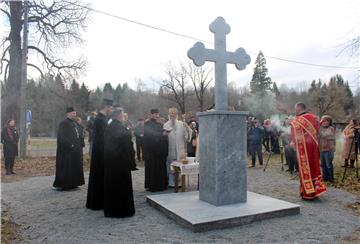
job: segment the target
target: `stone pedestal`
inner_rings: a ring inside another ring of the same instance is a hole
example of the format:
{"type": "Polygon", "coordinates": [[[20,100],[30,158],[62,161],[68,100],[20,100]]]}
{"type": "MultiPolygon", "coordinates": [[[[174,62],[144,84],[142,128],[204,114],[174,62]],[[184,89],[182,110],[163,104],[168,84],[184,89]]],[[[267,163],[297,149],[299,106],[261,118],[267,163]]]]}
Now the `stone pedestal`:
{"type": "Polygon", "coordinates": [[[147,202],[152,206],[162,212],[168,217],[172,219],[181,226],[188,228],[194,232],[200,232],[239,226],[267,219],[278,217],[283,217],[300,213],[300,206],[298,205],[269,197],[251,192],[248,192],[248,200],[246,203],[242,203],[220,206],[216,206],[199,200],[199,192],[194,191],[192,192],[162,194],[147,196],[147,202]]]}
{"type": "Polygon", "coordinates": [[[211,112],[202,112],[197,114],[200,126],[200,153],[199,157],[200,167],[200,174],[199,199],[216,206],[220,206],[230,204],[242,203],[247,201],[247,170],[246,153],[247,149],[246,142],[246,120],[247,112],[209,111],[211,112]]]}

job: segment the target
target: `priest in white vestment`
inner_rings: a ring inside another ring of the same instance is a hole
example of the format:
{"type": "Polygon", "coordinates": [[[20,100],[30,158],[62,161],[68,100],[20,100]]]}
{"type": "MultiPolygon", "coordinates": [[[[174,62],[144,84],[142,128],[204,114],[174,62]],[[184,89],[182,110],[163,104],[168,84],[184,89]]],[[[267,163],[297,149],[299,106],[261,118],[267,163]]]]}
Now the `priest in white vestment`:
{"type": "Polygon", "coordinates": [[[169,187],[174,187],[175,183],[175,179],[174,172],[171,171],[170,165],[173,161],[177,160],[181,160],[181,159],[186,157],[187,149],[187,142],[190,142],[191,138],[192,132],[191,128],[184,122],[177,120],[178,112],[176,108],[169,108],[169,120],[164,124],[163,129],[168,132],[168,145],[169,145],[167,161],[168,181],[169,187]]]}

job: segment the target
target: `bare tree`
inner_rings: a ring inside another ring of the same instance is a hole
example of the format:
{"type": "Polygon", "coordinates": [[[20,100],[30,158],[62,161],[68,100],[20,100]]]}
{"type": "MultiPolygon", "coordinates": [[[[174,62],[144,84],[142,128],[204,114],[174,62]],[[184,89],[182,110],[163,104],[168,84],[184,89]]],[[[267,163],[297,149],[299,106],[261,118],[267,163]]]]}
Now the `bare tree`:
{"type": "MultiPolygon", "coordinates": [[[[75,74],[85,66],[85,61],[81,58],[73,62],[68,62],[59,58],[57,51],[63,48],[68,48],[74,44],[80,44],[82,41],[80,33],[85,27],[85,23],[88,14],[88,10],[81,0],[54,0],[50,1],[38,0],[27,1],[29,12],[28,18],[30,42],[28,46],[29,53],[39,55],[29,55],[29,59],[27,65],[36,69],[41,72],[45,69],[45,73],[54,74],[59,73],[61,76],[75,74]],[[31,58],[38,56],[42,59],[43,67],[40,67],[34,63],[31,63],[31,58]]],[[[23,10],[24,6],[22,1],[3,1],[0,11],[7,17],[10,24],[10,28],[9,35],[3,40],[1,44],[3,51],[0,62],[0,72],[4,77],[4,97],[3,108],[4,118],[12,117],[18,120],[20,116],[20,105],[21,67],[21,57],[22,49],[21,44],[22,40],[21,36],[21,32],[23,24],[23,10]]]]}
{"type": "Polygon", "coordinates": [[[336,120],[341,120],[345,117],[344,104],[348,102],[347,100],[351,98],[346,97],[346,92],[344,86],[338,86],[334,83],[330,82],[329,84],[323,83],[323,85],[320,80],[316,85],[315,89],[310,89],[309,93],[310,99],[310,104],[315,113],[321,117],[326,114],[332,116],[336,120]]]}
{"type": "Polygon", "coordinates": [[[161,95],[162,97],[172,101],[177,104],[182,114],[186,113],[186,97],[190,94],[187,92],[188,80],[188,73],[184,64],[182,62],[178,68],[170,62],[165,66],[165,72],[169,78],[159,82],[162,89],[163,87],[161,95]]]}
{"type": "Polygon", "coordinates": [[[205,107],[205,96],[209,86],[213,80],[211,76],[212,70],[210,69],[204,68],[203,66],[199,67],[194,66],[193,63],[189,62],[186,71],[189,78],[194,88],[195,95],[198,102],[200,111],[204,111],[205,107]]]}

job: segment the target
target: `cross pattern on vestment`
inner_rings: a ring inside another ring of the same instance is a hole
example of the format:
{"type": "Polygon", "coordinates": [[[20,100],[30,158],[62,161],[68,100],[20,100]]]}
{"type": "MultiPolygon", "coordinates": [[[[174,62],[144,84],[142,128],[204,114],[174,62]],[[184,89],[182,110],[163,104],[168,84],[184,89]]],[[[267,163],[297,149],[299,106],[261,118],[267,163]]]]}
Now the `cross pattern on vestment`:
{"type": "Polygon", "coordinates": [[[200,42],[195,43],[193,47],[189,49],[187,54],[189,58],[193,60],[193,61],[196,66],[200,66],[204,65],[205,61],[215,62],[215,110],[228,110],[227,87],[227,63],[231,63],[235,65],[238,70],[243,70],[246,66],[251,61],[250,57],[243,48],[239,48],[234,52],[226,52],[226,36],[231,30],[229,25],[225,21],[223,17],[218,17],[210,24],[209,28],[212,33],[214,33],[214,37],[215,49],[209,49],[205,48],[204,44],[200,42]]]}

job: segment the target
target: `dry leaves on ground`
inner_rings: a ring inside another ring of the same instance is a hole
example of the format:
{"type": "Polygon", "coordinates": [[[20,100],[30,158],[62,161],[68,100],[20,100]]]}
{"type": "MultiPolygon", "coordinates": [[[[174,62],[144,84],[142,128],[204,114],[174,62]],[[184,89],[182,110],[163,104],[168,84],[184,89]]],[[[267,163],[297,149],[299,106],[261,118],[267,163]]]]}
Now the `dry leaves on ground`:
{"type": "MultiPolygon", "coordinates": [[[[55,174],[55,157],[35,157],[37,158],[18,159],[16,160],[14,168],[16,175],[5,175],[4,163],[1,164],[1,182],[12,182],[26,179],[26,178],[38,176],[47,176],[55,174]]],[[[84,171],[87,171],[89,168],[89,159],[88,155],[84,155],[84,171]]]]}
{"type": "Polygon", "coordinates": [[[17,232],[18,224],[14,223],[10,215],[7,210],[3,210],[1,213],[1,243],[8,244],[10,244],[16,242],[14,241],[19,239],[19,235],[18,237],[17,232]]]}

